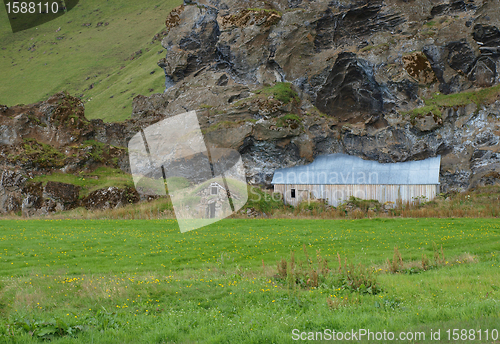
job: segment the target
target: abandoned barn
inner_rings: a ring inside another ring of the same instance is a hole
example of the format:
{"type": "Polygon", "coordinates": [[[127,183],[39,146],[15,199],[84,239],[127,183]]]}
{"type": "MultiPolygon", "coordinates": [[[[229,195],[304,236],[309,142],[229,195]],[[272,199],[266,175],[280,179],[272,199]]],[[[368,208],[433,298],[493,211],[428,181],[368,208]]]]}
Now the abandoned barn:
{"type": "Polygon", "coordinates": [[[343,154],[332,154],[317,157],[311,164],[276,170],[273,177],[274,191],[282,194],[285,204],[296,206],[301,202],[310,199],[324,199],[331,205],[336,206],[347,200],[352,196],[363,199],[374,199],[383,204],[396,204],[399,200],[403,202],[420,199],[431,200],[439,193],[440,156],[429,158],[424,160],[393,163],[381,163],[343,154]]]}

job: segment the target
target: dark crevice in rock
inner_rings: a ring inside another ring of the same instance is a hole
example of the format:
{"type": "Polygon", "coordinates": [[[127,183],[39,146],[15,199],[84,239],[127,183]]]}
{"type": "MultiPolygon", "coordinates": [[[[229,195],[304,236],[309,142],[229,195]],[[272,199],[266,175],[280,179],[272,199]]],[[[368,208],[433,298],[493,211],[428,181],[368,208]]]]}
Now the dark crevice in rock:
{"type": "Polygon", "coordinates": [[[437,5],[431,8],[431,16],[439,16],[472,10],[475,10],[477,7],[471,2],[467,2],[460,0],[461,1],[456,1],[437,5]]]}
{"type": "Polygon", "coordinates": [[[466,74],[468,73],[476,58],[474,52],[468,43],[464,40],[449,42],[446,46],[448,53],[447,61],[449,66],[455,70],[460,73],[466,74]]]}
{"type": "Polygon", "coordinates": [[[325,83],[318,92],[316,100],[316,105],[319,110],[329,115],[337,117],[343,120],[348,120],[358,114],[372,114],[382,112],[383,108],[383,91],[373,76],[372,70],[366,61],[361,60],[353,53],[340,53],[325,83]]]}
{"type": "Polygon", "coordinates": [[[334,13],[330,8],[325,12],[322,18],[316,21],[316,37],[314,43],[316,50],[318,51],[342,44],[344,39],[351,39],[363,41],[361,38],[379,31],[392,31],[406,20],[398,14],[388,13],[381,12],[384,5],[382,1],[369,1],[353,7],[340,13],[334,13]]]}

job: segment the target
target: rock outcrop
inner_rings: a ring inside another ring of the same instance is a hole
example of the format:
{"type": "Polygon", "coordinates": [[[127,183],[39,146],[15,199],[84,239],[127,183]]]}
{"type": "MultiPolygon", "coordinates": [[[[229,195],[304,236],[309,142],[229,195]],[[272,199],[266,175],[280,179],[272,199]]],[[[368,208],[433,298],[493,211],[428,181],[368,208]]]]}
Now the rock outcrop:
{"type": "MultiPolygon", "coordinates": [[[[442,155],[441,190],[464,189],[495,181],[500,172],[500,80],[498,72],[500,65],[500,11],[494,3],[485,0],[432,3],[422,1],[380,0],[353,2],[298,0],[259,1],[255,0],[191,0],[168,14],[162,44],[167,54],[157,63],[165,71],[167,88],[164,93],[134,98],[132,118],[122,123],[104,123],[98,120],[85,121],[81,104],[67,95],[57,95],[47,101],[28,107],[0,107],[0,159],[3,168],[28,173],[57,170],[69,172],[84,168],[92,169],[100,164],[111,164],[128,171],[125,147],[129,139],[140,130],[166,117],[196,109],[205,139],[216,146],[237,149],[242,154],[249,182],[269,186],[274,169],[311,162],[319,154],[344,153],[382,162],[407,161],[442,155]],[[107,157],[103,162],[96,159],[101,153],[107,157]],[[88,149],[89,140],[105,146],[94,145],[88,149]]],[[[0,201],[12,208],[27,208],[36,203],[37,192],[30,192],[26,203],[15,195],[7,199],[0,189],[0,201]]],[[[88,202],[112,207],[125,202],[122,196],[111,196],[118,201],[88,202]]]]}
{"type": "Polygon", "coordinates": [[[187,2],[171,14],[167,32],[161,43],[168,52],[160,64],[169,79],[177,81],[162,94],[135,100],[134,116],[145,113],[167,116],[197,109],[207,140],[223,146],[239,149],[243,156],[250,182],[268,185],[274,169],[309,162],[317,155],[340,152],[385,162],[404,161],[442,155],[442,190],[469,188],[481,184],[500,171],[500,159],[498,155],[500,108],[498,78],[500,34],[496,23],[500,22],[500,11],[489,1],[429,3],[389,1],[336,2],[298,1],[217,1],[200,0],[187,2]],[[208,28],[206,43],[215,48],[215,52],[198,41],[200,24],[208,28]],[[282,84],[288,85],[294,96],[284,97],[282,84]],[[189,65],[177,58],[182,55],[197,63],[189,65]]]}
{"type": "Polygon", "coordinates": [[[71,184],[49,181],[44,185],[40,182],[35,182],[31,181],[20,173],[13,171],[4,171],[1,176],[0,181],[0,214],[20,213],[25,217],[41,216],[60,211],[72,209],[78,207],[84,207],[89,210],[117,208],[125,205],[139,202],[139,195],[135,189],[128,187],[124,188],[110,187],[94,191],[84,198],[80,200],[80,187],[71,184]]]}
{"type": "Polygon", "coordinates": [[[56,204],[60,208],[65,210],[70,209],[78,203],[80,187],[70,184],[62,183],[60,182],[48,181],[43,190],[43,197],[50,200],[56,204]]]}
{"type": "Polygon", "coordinates": [[[139,194],[135,189],[131,188],[120,189],[116,187],[107,187],[109,188],[97,190],[88,195],[81,203],[88,209],[108,209],[117,208],[128,204],[137,203],[139,200],[139,194]]]}

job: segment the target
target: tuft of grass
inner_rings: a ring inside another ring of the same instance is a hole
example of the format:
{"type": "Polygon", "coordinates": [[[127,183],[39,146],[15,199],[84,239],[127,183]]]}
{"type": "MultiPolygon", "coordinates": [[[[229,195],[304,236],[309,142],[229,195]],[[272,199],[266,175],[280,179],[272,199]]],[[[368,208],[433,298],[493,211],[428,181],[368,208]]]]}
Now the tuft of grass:
{"type": "Polygon", "coordinates": [[[30,161],[36,166],[43,168],[49,168],[51,167],[56,168],[64,166],[64,164],[66,157],[63,153],[58,150],[50,145],[38,142],[36,139],[31,138],[23,139],[24,143],[22,145],[22,152],[18,155],[10,157],[13,160],[19,160],[25,163],[30,161]]]}
{"type": "Polygon", "coordinates": [[[186,188],[191,186],[191,182],[186,178],[182,177],[169,177],[171,178],[167,178],[167,184],[173,189],[179,189],[186,188]]]}
{"type": "Polygon", "coordinates": [[[138,204],[129,204],[119,208],[100,210],[88,210],[82,207],[77,208],[72,210],[51,215],[50,218],[58,220],[62,219],[95,220],[147,220],[170,219],[175,219],[175,215],[172,203],[169,197],[167,196],[147,202],[142,202],[138,204]]]}
{"type": "Polygon", "coordinates": [[[214,107],[211,105],[205,104],[201,104],[199,107],[199,108],[204,109],[210,109],[214,107]]]}
{"type": "Polygon", "coordinates": [[[302,120],[298,115],[294,114],[288,114],[286,115],[281,117],[277,119],[276,124],[277,127],[283,127],[289,125],[291,125],[293,130],[294,129],[298,127],[298,126],[302,121],[302,120]]]}
{"type": "Polygon", "coordinates": [[[373,45],[369,45],[360,49],[359,51],[361,52],[365,52],[377,49],[388,50],[390,46],[390,44],[388,43],[381,43],[383,44],[373,45]]]}
{"type": "Polygon", "coordinates": [[[257,91],[256,90],[256,94],[261,94],[266,96],[273,95],[275,99],[280,101],[286,105],[292,101],[298,103],[300,99],[297,93],[292,88],[292,84],[284,82],[279,82],[272,86],[263,88],[257,91]]]}
{"type": "Polygon", "coordinates": [[[478,111],[481,105],[492,104],[500,97],[500,85],[490,87],[472,91],[468,91],[452,94],[445,95],[443,94],[437,93],[430,98],[424,100],[426,105],[422,107],[414,109],[403,114],[410,114],[410,118],[413,119],[417,117],[421,117],[430,114],[441,118],[443,108],[464,106],[470,104],[476,104],[478,111]]]}
{"type": "Polygon", "coordinates": [[[34,177],[32,181],[35,182],[42,182],[44,186],[49,181],[56,181],[75,185],[80,187],[80,197],[84,197],[96,190],[113,186],[120,188],[130,187],[134,187],[134,184],[131,175],[125,173],[119,169],[107,167],[100,167],[92,172],[81,172],[77,174],[71,174],[55,172],[49,175],[42,175],[34,177]]]}
{"type": "Polygon", "coordinates": [[[256,8],[247,8],[247,11],[258,12],[273,13],[278,15],[280,16],[283,14],[280,11],[272,9],[256,8]]]}
{"type": "Polygon", "coordinates": [[[220,129],[224,129],[237,127],[245,123],[245,119],[240,121],[221,121],[216,123],[212,125],[206,129],[202,130],[203,133],[208,133],[219,130],[220,129]]]}
{"type": "Polygon", "coordinates": [[[369,210],[378,211],[382,208],[382,206],[378,200],[368,200],[362,199],[352,196],[351,196],[349,200],[346,202],[345,206],[349,206],[356,207],[365,212],[369,210]]]}
{"type": "Polygon", "coordinates": [[[278,210],[283,209],[289,209],[289,207],[284,206],[280,193],[272,193],[253,186],[248,186],[248,200],[243,209],[244,212],[247,209],[254,209],[255,211],[269,215],[278,210]]]}
{"type": "MultiPolygon", "coordinates": [[[[321,250],[316,250],[316,257],[310,257],[307,251],[307,246],[303,243],[304,260],[296,260],[293,250],[291,253],[290,264],[283,258],[277,262],[277,275],[274,277],[285,283],[287,288],[292,289],[298,288],[303,289],[312,289],[321,287],[336,290],[345,290],[356,293],[365,294],[379,294],[381,290],[375,275],[372,270],[361,264],[355,265],[347,262],[347,257],[342,268],[340,255],[337,251],[339,262],[339,269],[330,269],[328,265],[328,260],[321,255],[321,250]]],[[[327,303],[331,306],[331,300],[327,303]]]]}

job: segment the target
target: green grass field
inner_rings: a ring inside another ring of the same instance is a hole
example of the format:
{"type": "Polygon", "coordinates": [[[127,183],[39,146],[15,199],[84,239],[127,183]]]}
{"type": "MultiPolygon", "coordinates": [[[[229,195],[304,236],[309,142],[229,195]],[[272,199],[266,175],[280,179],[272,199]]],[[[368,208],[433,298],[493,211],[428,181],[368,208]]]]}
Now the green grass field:
{"type": "Polygon", "coordinates": [[[50,339],[57,343],[292,343],[292,330],[315,331],[330,329],[341,331],[363,328],[373,330],[430,332],[439,328],[443,331],[456,328],[500,330],[500,243],[500,222],[495,219],[395,219],[335,220],[224,220],[199,230],[181,234],[174,220],[142,221],[49,220],[27,221],[7,220],[0,222],[0,343],[27,343],[50,339]],[[356,289],[339,278],[337,253],[352,272],[361,271],[358,262],[370,267],[379,292],[368,293],[364,285],[356,289]],[[324,267],[316,287],[297,272],[297,280],[280,278],[276,263],[284,257],[290,264],[292,250],[295,254],[296,271],[324,267]],[[396,245],[407,267],[396,273],[389,273],[387,259],[393,260],[396,245]],[[437,251],[443,261],[427,271],[416,269],[424,253],[431,262],[437,251]],[[325,269],[324,258],[328,261],[329,272],[325,269]]]}
{"type": "Polygon", "coordinates": [[[27,104],[43,100],[60,91],[67,91],[72,95],[81,96],[85,103],[87,119],[101,118],[107,121],[119,121],[130,118],[132,100],[137,94],[147,95],[164,91],[164,72],[155,64],[164,54],[160,41],[151,44],[154,35],[165,29],[165,20],[171,9],[182,4],[182,0],[109,1],[83,0],[70,12],[50,22],[28,30],[12,33],[4,6],[0,6],[0,39],[1,43],[0,58],[0,104],[11,106],[22,103],[27,104]],[[136,58],[130,59],[138,51],[142,51],[136,58]]]}

